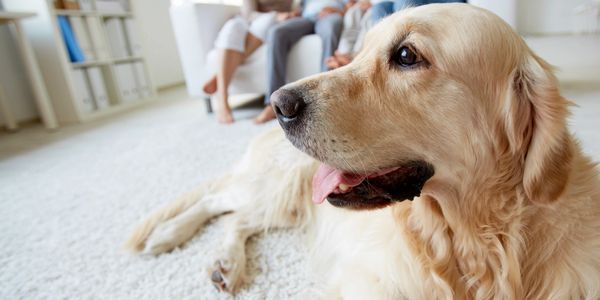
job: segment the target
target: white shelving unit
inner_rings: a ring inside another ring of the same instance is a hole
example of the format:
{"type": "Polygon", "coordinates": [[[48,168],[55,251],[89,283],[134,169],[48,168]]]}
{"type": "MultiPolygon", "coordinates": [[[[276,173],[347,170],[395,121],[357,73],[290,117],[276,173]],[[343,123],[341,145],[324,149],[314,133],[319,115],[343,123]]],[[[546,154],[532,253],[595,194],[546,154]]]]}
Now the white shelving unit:
{"type": "MultiPolygon", "coordinates": [[[[57,20],[58,16],[75,17],[82,17],[89,24],[95,24],[100,30],[100,38],[104,46],[113,47],[109,40],[105,22],[112,18],[119,18],[123,20],[131,19],[136,27],[135,16],[131,11],[132,4],[130,0],[122,0],[130,10],[122,12],[107,12],[96,10],[96,0],[91,0],[93,10],[73,10],[55,9],[52,0],[3,0],[5,8],[9,10],[20,10],[35,11],[39,16],[22,23],[25,31],[31,42],[38,60],[50,98],[58,120],[62,124],[83,122],[95,119],[134,107],[147,102],[156,97],[156,90],[151,81],[146,58],[142,52],[126,57],[113,57],[114,51],[108,51],[107,57],[76,63],[70,61],[62,33],[57,20]],[[86,109],[84,105],[77,97],[76,85],[73,79],[72,71],[80,69],[86,70],[90,68],[98,68],[101,72],[109,102],[108,106],[100,108],[99,104],[94,110],[86,109]],[[141,96],[134,100],[123,98],[121,90],[126,83],[120,81],[116,73],[116,66],[127,63],[141,63],[141,69],[150,91],[144,93],[139,92],[141,96]]],[[[97,44],[92,43],[96,51],[97,44]]]]}

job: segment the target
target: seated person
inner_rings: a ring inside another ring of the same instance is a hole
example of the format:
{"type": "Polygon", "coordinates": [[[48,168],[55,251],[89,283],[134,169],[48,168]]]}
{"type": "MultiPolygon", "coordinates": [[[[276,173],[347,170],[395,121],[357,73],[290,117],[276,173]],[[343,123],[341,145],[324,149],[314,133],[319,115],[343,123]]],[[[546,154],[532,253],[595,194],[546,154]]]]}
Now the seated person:
{"type": "MultiPolygon", "coordinates": [[[[262,113],[255,119],[255,123],[263,123],[275,118],[275,114],[269,104],[270,95],[285,84],[286,66],[288,54],[293,45],[304,36],[315,33],[319,35],[323,42],[322,57],[325,58],[331,56],[337,47],[342,27],[342,17],[345,12],[345,2],[342,0],[303,0],[301,7],[301,18],[289,19],[274,26],[270,29],[267,41],[267,66],[268,86],[265,95],[265,107],[262,113]]],[[[329,70],[323,59],[321,69],[324,71],[329,70]]]]}
{"type": "Polygon", "coordinates": [[[325,62],[330,69],[334,69],[347,64],[351,61],[354,55],[359,52],[362,46],[362,42],[364,35],[372,25],[371,18],[371,6],[382,1],[380,0],[359,0],[357,3],[349,2],[349,6],[344,17],[343,31],[342,32],[338,48],[333,56],[328,57],[325,62]]]}
{"type": "Polygon", "coordinates": [[[467,0],[396,0],[392,1],[385,1],[377,4],[373,6],[372,11],[371,19],[374,24],[386,16],[405,8],[410,7],[418,6],[435,3],[444,3],[461,2],[465,3],[467,0]]]}
{"type": "Polygon", "coordinates": [[[362,0],[347,11],[344,20],[344,30],[340,41],[340,45],[334,56],[326,58],[326,64],[330,69],[334,69],[349,64],[362,47],[362,41],[366,32],[376,23],[384,17],[392,13],[407,7],[423,5],[433,3],[465,2],[464,1],[442,0],[415,0],[409,1],[405,0],[387,1],[372,1],[372,4],[367,0],[362,0]]]}
{"type": "Polygon", "coordinates": [[[242,8],[242,14],[227,21],[220,31],[216,40],[215,46],[218,51],[218,65],[216,74],[211,77],[203,86],[203,91],[207,94],[213,94],[218,91],[219,105],[217,108],[217,118],[220,123],[229,124],[234,122],[233,116],[228,101],[228,87],[235,71],[239,65],[257,49],[261,46],[266,39],[268,31],[271,27],[280,22],[294,17],[298,15],[296,12],[292,12],[292,0],[244,0],[242,8]]]}

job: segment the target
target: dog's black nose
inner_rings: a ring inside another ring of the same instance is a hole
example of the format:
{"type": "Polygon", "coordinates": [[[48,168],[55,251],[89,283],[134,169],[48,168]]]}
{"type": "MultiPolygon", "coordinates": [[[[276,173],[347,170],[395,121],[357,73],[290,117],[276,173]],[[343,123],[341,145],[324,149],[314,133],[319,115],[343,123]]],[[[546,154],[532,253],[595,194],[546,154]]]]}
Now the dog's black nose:
{"type": "Polygon", "coordinates": [[[270,100],[272,106],[276,114],[278,119],[282,122],[290,122],[296,120],[300,116],[306,105],[301,95],[293,90],[279,89],[272,94],[270,100]]]}

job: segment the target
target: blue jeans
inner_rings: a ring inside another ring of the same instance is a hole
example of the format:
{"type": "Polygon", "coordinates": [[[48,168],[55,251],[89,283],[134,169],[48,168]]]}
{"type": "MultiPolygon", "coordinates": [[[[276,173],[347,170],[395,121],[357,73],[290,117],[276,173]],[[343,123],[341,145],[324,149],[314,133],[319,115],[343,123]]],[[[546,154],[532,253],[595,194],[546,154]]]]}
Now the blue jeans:
{"type": "Polygon", "coordinates": [[[315,33],[321,37],[323,44],[321,66],[322,71],[328,70],[324,60],[328,57],[333,55],[335,50],[338,46],[340,36],[343,24],[343,19],[341,15],[337,14],[332,14],[315,20],[306,18],[294,18],[277,24],[269,29],[266,46],[267,48],[267,70],[268,84],[265,96],[265,104],[269,104],[270,95],[286,83],[286,76],[288,54],[293,45],[300,40],[303,36],[315,33]]]}
{"type": "Polygon", "coordinates": [[[391,14],[407,7],[419,6],[428,4],[437,3],[467,2],[466,1],[454,0],[397,0],[393,1],[387,1],[381,2],[375,5],[371,8],[372,12],[371,16],[373,23],[376,23],[383,18],[391,14]]]}

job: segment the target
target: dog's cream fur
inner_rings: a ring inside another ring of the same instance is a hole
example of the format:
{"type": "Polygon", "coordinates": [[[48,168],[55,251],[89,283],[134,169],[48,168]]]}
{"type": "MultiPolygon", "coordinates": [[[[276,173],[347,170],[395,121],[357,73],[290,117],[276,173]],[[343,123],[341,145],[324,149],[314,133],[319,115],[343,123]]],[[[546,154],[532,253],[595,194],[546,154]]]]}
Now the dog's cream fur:
{"type": "Polygon", "coordinates": [[[128,244],[130,248],[155,254],[171,250],[188,240],[208,218],[227,212],[229,230],[211,273],[213,281],[219,288],[234,292],[243,281],[245,263],[244,244],[248,236],[267,228],[310,225],[315,261],[325,299],[600,299],[600,182],[595,165],[582,152],[576,140],[567,129],[568,101],[560,96],[556,80],[547,64],[533,53],[503,21],[488,12],[465,4],[426,5],[406,10],[382,21],[368,35],[365,49],[349,66],[296,82],[283,88],[304,90],[311,114],[302,143],[309,146],[303,150],[327,164],[354,171],[371,172],[402,160],[421,159],[434,165],[435,175],[425,183],[420,197],[373,211],[350,211],[323,204],[317,207],[311,203],[311,180],[319,162],[290,145],[280,128],[270,131],[253,142],[241,163],[231,172],[157,212],[136,229],[128,244]],[[392,65],[388,56],[400,43],[410,43],[428,62],[427,66],[406,70],[392,65]]]}

